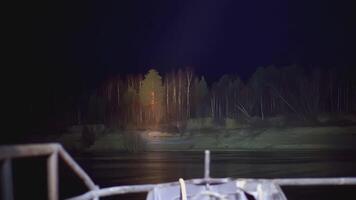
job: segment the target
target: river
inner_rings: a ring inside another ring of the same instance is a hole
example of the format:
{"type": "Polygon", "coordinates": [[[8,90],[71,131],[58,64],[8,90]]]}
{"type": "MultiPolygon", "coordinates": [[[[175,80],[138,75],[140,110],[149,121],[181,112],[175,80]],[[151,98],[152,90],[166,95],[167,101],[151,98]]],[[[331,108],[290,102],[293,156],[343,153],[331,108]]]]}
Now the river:
{"type": "MultiPolygon", "coordinates": [[[[273,178],[328,177],[356,177],[356,151],[314,150],[298,150],[296,151],[245,151],[223,152],[211,152],[211,176],[218,178],[226,177],[239,178],[273,178]]],[[[100,187],[123,185],[159,183],[177,181],[180,177],[187,179],[203,177],[204,152],[146,152],[132,154],[124,153],[88,154],[74,155],[75,159],[100,187]]],[[[16,199],[46,199],[46,158],[36,158],[14,160],[14,172],[15,194],[16,199]]],[[[346,187],[313,187],[309,188],[297,187],[282,188],[289,199],[356,199],[356,186],[346,187]]],[[[59,178],[61,199],[81,194],[87,190],[82,183],[63,162],[59,162],[59,178]]],[[[132,200],[145,199],[145,194],[117,196],[108,199],[123,199],[132,200]]]]}
{"type": "MultiPolygon", "coordinates": [[[[334,177],[356,177],[356,151],[309,151],[300,150],[296,151],[245,151],[223,152],[211,152],[211,177],[217,177],[250,178],[268,178],[334,177]]],[[[181,177],[185,179],[198,178],[203,177],[204,170],[203,169],[204,156],[203,152],[147,152],[134,154],[119,153],[102,155],[89,155],[77,157],[77,159],[80,163],[88,172],[95,181],[102,187],[117,185],[157,183],[176,181],[181,177]]],[[[314,199],[318,197],[318,193],[324,193],[328,195],[321,195],[320,198],[332,197],[334,193],[338,195],[347,193],[349,196],[351,190],[356,191],[354,187],[343,187],[330,194],[330,187],[318,188],[307,189],[309,188],[284,188],[287,194],[290,199],[306,199],[309,194],[310,199],[314,199]],[[300,190],[305,191],[300,194],[300,190]]],[[[145,195],[121,198],[118,195],[115,199],[144,199],[145,195]]],[[[355,192],[351,193],[355,196],[355,192]]]]}

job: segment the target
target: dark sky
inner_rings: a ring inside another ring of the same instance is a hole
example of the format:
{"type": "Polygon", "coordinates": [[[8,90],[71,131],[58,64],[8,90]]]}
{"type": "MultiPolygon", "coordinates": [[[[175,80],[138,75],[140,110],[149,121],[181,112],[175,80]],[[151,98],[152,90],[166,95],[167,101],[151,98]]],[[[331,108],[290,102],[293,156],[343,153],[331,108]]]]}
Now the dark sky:
{"type": "Polygon", "coordinates": [[[36,1],[17,3],[17,9],[6,15],[5,20],[11,25],[9,29],[13,34],[12,38],[4,38],[12,43],[11,48],[6,50],[14,52],[16,56],[8,65],[16,72],[8,75],[12,80],[8,84],[12,93],[6,96],[14,106],[9,106],[12,110],[11,121],[16,123],[15,127],[24,130],[37,124],[41,127],[57,115],[55,114],[69,112],[74,108],[73,101],[80,105],[80,98],[88,94],[110,76],[128,73],[144,73],[150,68],[156,68],[162,74],[174,68],[190,66],[199,74],[205,75],[209,82],[226,73],[235,73],[246,79],[253,73],[258,66],[299,64],[305,67],[316,66],[356,66],[355,23],[355,8],[350,1],[304,0],[289,1],[285,0],[159,0],[69,0],[36,1]]]}
{"type": "Polygon", "coordinates": [[[61,77],[70,73],[89,78],[105,77],[111,74],[145,72],[152,67],[164,72],[173,68],[191,66],[199,73],[213,78],[225,73],[236,73],[242,76],[248,76],[259,66],[275,65],[279,66],[296,63],[306,66],[356,65],[356,47],[352,40],[355,36],[355,10],[350,1],[302,0],[295,1],[279,0],[250,0],[246,1],[228,0],[151,0],[145,0],[71,1],[62,0],[38,2],[31,5],[30,16],[31,60],[34,65],[49,67],[48,73],[61,77]]]}

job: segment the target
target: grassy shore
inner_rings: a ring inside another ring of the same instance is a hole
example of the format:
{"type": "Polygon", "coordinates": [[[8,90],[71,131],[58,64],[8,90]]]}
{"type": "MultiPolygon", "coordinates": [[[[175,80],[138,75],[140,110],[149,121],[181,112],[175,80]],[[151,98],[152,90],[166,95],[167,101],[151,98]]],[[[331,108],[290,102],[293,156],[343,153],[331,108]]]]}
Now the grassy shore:
{"type": "Polygon", "coordinates": [[[206,149],[217,151],[252,150],[278,150],[301,149],[356,149],[356,126],[323,126],[321,127],[283,127],[278,128],[270,127],[230,129],[217,129],[195,130],[188,131],[181,134],[174,134],[150,131],[144,131],[128,133],[116,132],[103,134],[97,137],[93,145],[84,148],[81,143],[81,138],[80,134],[64,134],[55,140],[63,144],[67,149],[83,152],[105,152],[126,151],[130,150],[130,145],[138,145],[131,142],[128,143],[127,134],[138,134],[141,140],[139,144],[145,146],[136,150],[155,151],[200,151],[206,149]]]}

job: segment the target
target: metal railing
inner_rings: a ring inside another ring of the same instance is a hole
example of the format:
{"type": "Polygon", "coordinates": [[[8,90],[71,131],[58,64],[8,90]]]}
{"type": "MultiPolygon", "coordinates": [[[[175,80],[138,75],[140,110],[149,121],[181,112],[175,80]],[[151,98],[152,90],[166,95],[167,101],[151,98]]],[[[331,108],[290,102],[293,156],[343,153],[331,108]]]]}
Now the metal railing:
{"type": "MultiPolygon", "coordinates": [[[[13,159],[25,157],[42,156],[47,156],[47,187],[49,200],[58,200],[59,196],[58,189],[58,157],[62,158],[65,163],[70,167],[83,182],[88,187],[89,191],[81,195],[67,199],[70,200],[88,200],[92,199],[97,200],[101,197],[123,194],[132,193],[150,192],[154,187],[166,187],[179,185],[175,182],[158,184],[151,184],[109,187],[100,189],[87,174],[73,159],[64,149],[60,144],[53,143],[51,144],[37,144],[0,146],[1,175],[2,195],[2,200],[13,200],[12,168],[11,163],[13,159]]],[[[356,178],[303,178],[281,179],[241,179],[219,178],[210,178],[210,152],[205,150],[205,170],[203,179],[193,179],[185,181],[188,184],[207,184],[226,183],[230,181],[235,181],[238,187],[252,194],[255,194],[256,199],[260,200],[269,199],[274,199],[265,196],[269,194],[277,193],[281,195],[281,199],[286,199],[280,187],[281,186],[298,186],[302,185],[306,186],[315,185],[356,185],[356,178]]]]}
{"type": "Polygon", "coordinates": [[[39,144],[17,145],[8,145],[0,146],[0,161],[2,161],[1,167],[2,181],[1,179],[2,191],[2,200],[13,200],[13,194],[12,171],[12,159],[27,157],[42,156],[47,156],[47,180],[48,200],[58,200],[58,157],[62,158],[65,163],[69,166],[91,191],[99,189],[98,188],[89,176],[85,172],[73,159],[64,149],[60,144],[53,143],[49,144],[39,144]]]}

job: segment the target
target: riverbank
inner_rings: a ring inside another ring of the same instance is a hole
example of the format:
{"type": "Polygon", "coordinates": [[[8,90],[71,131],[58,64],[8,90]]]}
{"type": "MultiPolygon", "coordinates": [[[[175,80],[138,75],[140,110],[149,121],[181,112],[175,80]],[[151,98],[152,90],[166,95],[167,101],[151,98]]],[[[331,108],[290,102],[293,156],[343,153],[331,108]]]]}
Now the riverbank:
{"type": "Polygon", "coordinates": [[[302,149],[356,149],[356,126],[321,126],[317,127],[267,127],[231,129],[217,129],[195,130],[188,131],[181,134],[173,134],[164,132],[150,131],[140,131],[118,132],[107,133],[97,137],[94,143],[90,146],[84,148],[82,144],[80,134],[64,134],[55,140],[63,144],[66,148],[74,151],[94,153],[101,152],[130,151],[130,145],[140,145],[134,150],[155,151],[201,151],[205,149],[209,149],[215,151],[255,150],[279,150],[302,149]],[[135,134],[135,138],[128,141],[128,135],[130,137],[135,134]]]}

